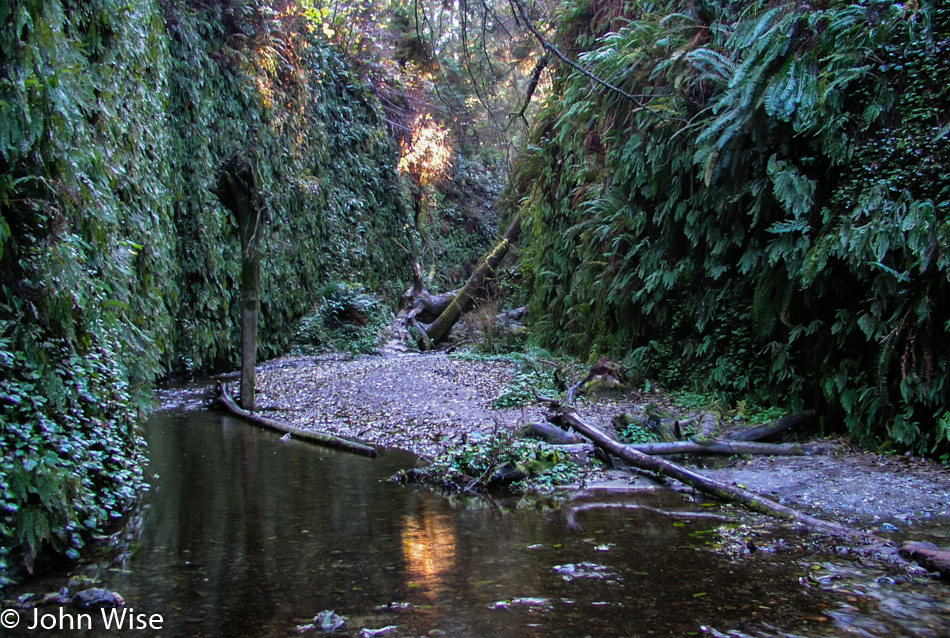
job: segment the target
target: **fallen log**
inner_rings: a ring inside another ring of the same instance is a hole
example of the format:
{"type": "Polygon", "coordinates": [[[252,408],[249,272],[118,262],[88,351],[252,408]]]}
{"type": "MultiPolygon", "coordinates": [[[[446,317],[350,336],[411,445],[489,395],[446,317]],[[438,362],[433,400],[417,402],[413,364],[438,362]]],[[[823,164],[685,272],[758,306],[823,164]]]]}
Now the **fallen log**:
{"type": "Polygon", "coordinates": [[[700,436],[704,438],[711,439],[721,425],[721,420],[718,415],[712,412],[707,412],[702,417],[700,423],[700,436]]]}
{"type": "Polygon", "coordinates": [[[229,395],[225,386],[219,383],[210,407],[220,409],[231,415],[264,428],[291,435],[291,437],[311,443],[375,458],[379,455],[376,449],[370,446],[317,431],[306,430],[255,414],[239,407],[229,395]]]}
{"type": "Polygon", "coordinates": [[[767,423],[757,427],[737,432],[729,436],[728,438],[735,441],[764,441],[771,438],[792,427],[811,421],[816,416],[812,410],[807,412],[786,416],[774,422],[767,423]]]}
{"type": "Polygon", "coordinates": [[[490,252],[483,257],[469,279],[432,323],[424,326],[425,341],[436,344],[445,339],[462,314],[474,306],[477,294],[482,290],[487,280],[494,277],[497,269],[512,243],[519,238],[521,230],[520,218],[516,218],[490,252]]]}
{"type": "Polygon", "coordinates": [[[950,549],[942,549],[931,543],[925,542],[907,541],[899,548],[899,554],[904,557],[915,561],[922,566],[931,571],[939,573],[940,577],[945,580],[950,580],[950,549]]]}
{"type": "Polygon", "coordinates": [[[550,423],[540,422],[530,422],[525,424],[522,430],[522,436],[535,438],[556,445],[566,445],[582,443],[582,439],[576,435],[565,430],[550,423]]]}
{"type": "Polygon", "coordinates": [[[843,451],[843,447],[836,444],[813,443],[807,444],[776,444],[716,439],[703,439],[695,436],[692,440],[682,441],[627,445],[627,447],[647,455],[704,454],[714,454],[739,455],[743,454],[789,456],[834,454],[843,451]]]}
{"type": "MultiPolygon", "coordinates": [[[[425,286],[419,263],[414,261],[412,265],[413,282],[403,295],[399,310],[391,327],[396,339],[406,342],[412,341],[410,327],[417,332],[416,345],[423,350],[432,350],[448,337],[451,330],[464,313],[475,307],[479,296],[484,290],[488,280],[494,278],[496,271],[511,245],[519,238],[521,230],[520,220],[516,218],[488,254],[482,257],[475,270],[462,288],[437,295],[431,294],[425,286]]],[[[511,320],[523,319],[526,307],[512,311],[511,320]]]]}
{"type": "Polygon", "coordinates": [[[725,501],[739,504],[752,511],[799,523],[808,528],[832,535],[856,538],[871,542],[885,542],[871,534],[851,529],[836,523],[821,520],[766,498],[752,491],[733,485],[726,485],[684,467],[655,456],[649,456],[614,440],[596,428],[582,421],[572,407],[560,406],[556,412],[561,421],[589,439],[599,448],[640,469],[648,470],[677,480],[691,487],[725,501]]]}

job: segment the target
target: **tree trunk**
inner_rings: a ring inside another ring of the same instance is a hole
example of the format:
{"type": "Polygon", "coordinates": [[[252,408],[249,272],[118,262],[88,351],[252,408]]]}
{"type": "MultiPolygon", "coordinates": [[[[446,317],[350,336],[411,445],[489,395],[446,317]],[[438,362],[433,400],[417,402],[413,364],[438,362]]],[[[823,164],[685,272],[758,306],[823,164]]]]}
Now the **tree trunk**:
{"type": "Polygon", "coordinates": [[[242,266],[241,292],[242,296],[241,339],[241,366],[240,403],[247,411],[253,411],[255,402],[256,370],[257,333],[260,305],[260,256],[255,254],[244,260],[242,266]]]}
{"type": "Polygon", "coordinates": [[[823,521],[739,487],[718,482],[689,469],[657,457],[647,455],[615,441],[596,428],[587,424],[580,419],[572,407],[561,406],[558,411],[558,415],[563,422],[588,438],[598,447],[636,467],[671,477],[705,493],[729,502],[740,504],[753,511],[800,523],[811,529],[839,536],[856,537],[868,541],[881,541],[877,537],[848,528],[832,522],[823,521]]]}
{"type": "Polygon", "coordinates": [[[420,333],[421,341],[419,348],[430,349],[446,338],[463,313],[471,309],[478,295],[489,278],[493,277],[498,266],[507,253],[509,246],[520,237],[521,228],[520,221],[516,219],[489,253],[483,257],[476,269],[464,286],[459,290],[433,295],[425,288],[418,263],[413,264],[413,284],[403,295],[401,306],[394,323],[394,330],[398,338],[408,340],[410,327],[414,328],[420,333]]]}
{"type": "Polygon", "coordinates": [[[520,218],[516,218],[505,232],[501,239],[481,261],[465,285],[452,299],[434,322],[425,327],[425,337],[434,344],[439,342],[446,338],[463,313],[470,309],[477,295],[483,287],[487,279],[494,276],[496,269],[506,254],[511,244],[519,238],[521,230],[520,218]]]}
{"type": "Polygon", "coordinates": [[[834,444],[813,443],[807,444],[776,444],[716,439],[703,439],[696,437],[691,440],[628,445],[627,447],[647,455],[700,454],[721,454],[730,455],[747,454],[770,455],[803,455],[832,454],[843,451],[842,446],[834,444]]]}
{"type": "Polygon", "coordinates": [[[803,413],[795,414],[786,416],[774,422],[769,423],[733,434],[729,438],[735,441],[763,441],[776,436],[785,430],[800,424],[813,420],[815,415],[813,411],[808,411],[803,413]]]}
{"type": "Polygon", "coordinates": [[[562,428],[550,423],[544,422],[528,422],[522,429],[522,436],[535,438],[556,445],[571,445],[581,443],[582,439],[576,435],[562,428]]]}
{"type": "Polygon", "coordinates": [[[915,561],[930,571],[934,571],[939,573],[942,579],[950,581],[950,549],[941,549],[931,543],[927,542],[907,541],[900,547],[899,552],[904,557],[915,561]]]}
{"type": "Polygon", "coordinates": [[[222,168],[218,181],[212,191],[236,219],[240,236],[242,273],[240,286],[241,292],[241,368],[240,401],[244,409],[253,411],[255,399],[257,331],[260,308],[261,231],[263,223],[259,194],[253,168],[239,153],[228,160],[222,168]]]}

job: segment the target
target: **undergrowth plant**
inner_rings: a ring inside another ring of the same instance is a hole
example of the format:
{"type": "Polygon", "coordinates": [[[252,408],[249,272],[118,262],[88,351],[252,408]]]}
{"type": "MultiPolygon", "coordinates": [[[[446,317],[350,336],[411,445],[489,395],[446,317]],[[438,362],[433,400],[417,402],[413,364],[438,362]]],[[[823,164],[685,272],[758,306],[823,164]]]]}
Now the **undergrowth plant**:
{"type": "Polygon", "coordinates": [[[464,361],[494,361],[515,364],[517,368],[512,378],[502,392],[493,400],[492,407],[496,409],[506,409],[524,406],[534,402],[537,396],[556,397],[565,392],[569,378],[581,379],[585,373],[579,363],[569,360],[555,357],[548,351],[535,347],[530,347],[522,351],[514,351],[503,354],[490,354],[469,350],[461,350],[448,355],[452,358],[464,361]]]}
{"type": "Polygon", "coordinates": [[[327,284],[320,289],[320,300],[311,313],[301,319],[295,335],[295,350],[303,354],[332,350],[349,352],[355,354],[371,354],[377,351],[381,334],[392,319],[392,312],[374,295],[366,293],[360,285],[337,282],[327,284]]]}
{"type": "Polygon", "coordinates": [[[576,481],[582,468],[552,445],[496,432],[493,436],[471,435],[465,441],[444,451],[434,458],[431,463],[419,472],[416,479],[425,484],[447,491],[483,491],[491,487],[505,486],[514,491],[543,490],[559,485],[566,485],[576,481]],[[510,481],[511,476],[519,476],[518,480],[510,481]]]}

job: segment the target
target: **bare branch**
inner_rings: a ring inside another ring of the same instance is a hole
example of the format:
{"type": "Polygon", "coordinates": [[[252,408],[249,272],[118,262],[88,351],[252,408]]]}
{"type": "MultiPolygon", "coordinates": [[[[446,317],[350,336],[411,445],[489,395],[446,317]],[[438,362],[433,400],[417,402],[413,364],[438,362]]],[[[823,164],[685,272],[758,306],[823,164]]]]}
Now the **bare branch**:
{"type": "Polygon", "coordinates": [[[529,18],[526,10],[521,0],[509,0],[517,8],[523,22],[545,50],[551,53],[565,64],[579,72],[593,81],[618,94],[630,101],[638,107],[653,115],[664,122],[669,122],[666,118],[643,102],[638,98],[651,96],[637,96],[627,92],[594,74],[569,58],[565,55],[539,32],[529,18]]]}

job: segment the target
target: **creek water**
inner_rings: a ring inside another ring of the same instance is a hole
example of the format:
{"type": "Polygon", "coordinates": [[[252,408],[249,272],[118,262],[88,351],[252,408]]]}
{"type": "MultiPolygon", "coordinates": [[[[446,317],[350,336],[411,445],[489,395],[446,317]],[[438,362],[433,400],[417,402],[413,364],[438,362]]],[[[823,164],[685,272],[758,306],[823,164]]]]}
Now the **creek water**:
{"type": "MultiPolygon", "coordinates": [[[[521,637],[526,636],[823,636],[827,635],[946,636],[950,607],[941,592],[881,575],[852,561],[816,563],[816,556],[777,550],[734,559],[713,550],[718,541],[713,529],[736,512],[699,503],[664,487],[632,494],[589,491],[567,499],[521,498],[451,500],[421,489],[389,483],[388,476],[415,463],[410,454],[388,450],[375,460],[291,441],[213,412],[172,410],[153,414],[146,426],[152,486],[129,533],[132,543],[128,550],[73,569],[73,576],[121,594],[131,614],[161,618],[161,629],[107,630],[96,611],[89,626],[70,630],[55,606],[21,611],[21,627],[3,635],[74,636],[152,635],[199,637],[284,637],[298,635],[325,609],[347,618],[334,635],[355,637],[388,627],[387,636],[521,637]],[[27,629],[46,614],[48,629],[27,629]],[[885,590],[883,598],[867,593],[885,590]]],[[[17,592],[57,589],[55,572],[17,592]]],[[[80,611],[66,608],[74,627],[80,611]]],[[[789,537],[786,547],[803,542],[789,537]]]]}

